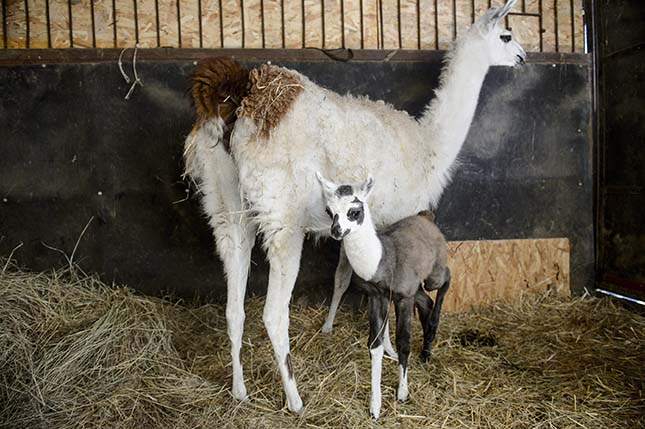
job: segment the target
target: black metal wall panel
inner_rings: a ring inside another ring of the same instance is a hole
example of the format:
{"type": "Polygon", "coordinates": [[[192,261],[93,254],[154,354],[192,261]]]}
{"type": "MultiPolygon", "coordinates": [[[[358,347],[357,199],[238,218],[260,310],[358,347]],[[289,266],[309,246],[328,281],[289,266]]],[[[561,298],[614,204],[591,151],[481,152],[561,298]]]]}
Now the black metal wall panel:
{"type": "Polygon", "coordinates": [[[599,175],[598,198],[599,220],[598,230],[599,280],[616,284],[622,293],[645,297],[645,224],[642,220],[642,212],[645,207],[645,153],[642,149],[642,143],[645,139],[645,28],[645,6],[642,2],[623,0],[597,1],[597,23],[598,41],[597,62],[599,69],[599,89],[598,94],[600,131],[599,136],[599,175]]]}
{"type": "MultiPolygon", "coordinates": [[[[122,99],[128,89],[114,63],[29,65],[0,67],[0,243],[0,255],[7,255],[21,242],[25,244],[14,255],[21,263],[38,270],[65,264],[65,258],[52,247],[70,254],[87,222],[93,217],[74,256],[84,269],[101,273],[105,278],[154,294],[171,291],[182,297],[202,296],[225,297],[225,284],[208,226],[194,197],[184,201],[187,184],[180,179],[182,142],[192,126],[193,115],[189,92],[189,77],[194,65],[188,61],[141,62],[137,65],[145,86],[137,88],[129,101],[122,99]]],[[[452,184],[447,188],[438,211],[438,221],[449,239],[494,239],[568,237],[572,244],[572,284],[575,292],[588,285],[593,273],[592,193],[589,68],[584,62],[567,64],[529,64],[520,69],[492,68],[483,86],[480,103],[452,184]]],[[[437,61],[376,62],[290,61],[281,63],[299,70],[319,83],[342,93],[366,94],[418,115],[431,97],[442,65],[437,61]]],[[[303,302],[315,302],[330,297],[338,248],[334,242],[307,243],[295,296],[303,302]]],[[[266,289],[267,269],[261,250],[254,250],[250,293],[261,293],[266,289]]]]}

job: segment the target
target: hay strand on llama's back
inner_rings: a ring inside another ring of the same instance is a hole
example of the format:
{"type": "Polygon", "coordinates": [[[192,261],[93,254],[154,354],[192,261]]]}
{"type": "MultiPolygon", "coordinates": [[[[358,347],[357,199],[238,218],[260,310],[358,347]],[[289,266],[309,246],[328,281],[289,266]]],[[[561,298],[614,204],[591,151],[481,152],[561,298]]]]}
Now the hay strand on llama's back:
{"type": "MultiPolygon", "coordinates": [[[[292,360],[306,407],[302,417],[285,412],[271,346],[262,323],[263,298],[251,298],[246,307],[247,320],[242,354],[250,402],[238,403],[230,395],[230,363],[224,305],[189,307],[138,295],[125,288],[110,288],[95,278],[69,272],[27,273],[10,265],[0,277],[0,402],[0,426],[12,428],[42,426],[52,428],[85,427],[163,428],[200,427],[373,427],[367,412],[370,387],[370,361],[367,349],[367,314],[340,309],[333,334],[319,333],[327,308],[291,306],[292,360]]],[[[645,424],[642,363],[645,351],[645,317],[628,311],[610,300],[558,297],[551,293],[522,296],[513,304],[497,304],[443,316],[430,363],[422,364],[413,357],[410,367],[410,400],[402,405],[396,401],[398,367],[392,360],[384,360],[383,411],[379,423],[384,426],[427,427],[641,427],[645,424]]],[[[413,354],[420,352],[421,331],[415,322],[413,334],[413,354]]]]}
{"type": "Polygon", "coordinates": [[[267,138],[271,129],[275,128],[283,116],[288,112],[296,98],[305,89],[298,74],[290,70],[268,64],[264,64],[252,70],[249,75],[250,87],[248,94],[242,101],[238,110],[238,116],[252,118],[258,125],[258,132],[267,138]]]}

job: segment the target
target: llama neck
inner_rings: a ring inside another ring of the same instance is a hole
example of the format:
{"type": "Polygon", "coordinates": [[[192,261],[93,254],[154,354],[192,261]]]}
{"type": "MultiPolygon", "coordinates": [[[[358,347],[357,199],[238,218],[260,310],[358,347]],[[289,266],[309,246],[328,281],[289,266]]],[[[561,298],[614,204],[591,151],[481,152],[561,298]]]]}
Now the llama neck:
{"type": "Polygon", "coordinates": [[[382,257],[383,249],[380,239],[379,239],[369,212],[366,210],[363,222],[357,229],[353,229],[344,239],[343,243],[346,255],[355,273],[364,280],[368,281],[372,279],[377,271],[382,257]]]}
{"type": "Polygon", "coordinates": [[[487,52],[483,40],[472,30],[456,42],[453,51],[447,54],[447,61],[442,70],[439,87],[435,92],[435,97],[429,104],[419,122],[423,128],[423,138],[424,152],[434,156],[432,174],[439,174],[443,179],[449,176],[450,168],[454,162],[467,136],[476,109],[481,88],[490,65],[487,52]]]}

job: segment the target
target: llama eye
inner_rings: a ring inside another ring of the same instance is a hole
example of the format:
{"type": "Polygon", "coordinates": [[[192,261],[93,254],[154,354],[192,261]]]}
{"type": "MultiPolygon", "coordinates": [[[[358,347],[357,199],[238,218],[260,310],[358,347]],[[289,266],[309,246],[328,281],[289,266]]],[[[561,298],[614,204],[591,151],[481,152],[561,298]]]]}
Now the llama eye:
{"type": "Polygon", "coordinates": [[[328,206],[327,208],[326,206],[325,210],[326,214],[331,218],[333,218],[333,216],[328,206]]]}
{"type": "Polygon", "coordinates": [[[360,210],[356,209],[350,209],[349,211],[348,209],[347,216],[348,220],[352,221],[356,221],[360,216],[360,210]]]}
{"type": "Polygon", "coordinates": [[[510,35],[500,35],[500,39],[505,43],[509,43],[512,39],[512,36],[510,35]]]}

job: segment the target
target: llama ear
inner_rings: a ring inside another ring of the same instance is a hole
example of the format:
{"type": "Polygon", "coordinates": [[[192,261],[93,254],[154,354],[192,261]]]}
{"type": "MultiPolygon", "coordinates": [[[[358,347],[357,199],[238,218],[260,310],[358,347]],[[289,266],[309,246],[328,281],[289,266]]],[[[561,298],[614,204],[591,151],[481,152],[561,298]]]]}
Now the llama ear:
{"type": "Polygon", "coordinates": [[[361,193],[363,197],[363,199],[368,199],[366,198],[370,195],[373,188],[374,183],[374,179],[372,175],[370,174],[365,182],[361,185],[360,190],[361,193]]]}
{"type": "Polygon", "coordinates": [[[499,7],[493,7],[489,9],[477,20],[476,25],[481,31],[486,33],[492,29],[496,25],[498,21],[499,7]]]}
{"type": "Polygon", "coordinates": [[[324,178],[320,172],[316,172],[316,177],[320,184],[325,195],[330,195],[334,193],[337,187],[334,183],[324,178]]]}
{"type": "Polygon", "coordinates": [[[517,1],[518,0],[508,0],[504,6],[500,9],[497,15],[497,20],[499,21],[508,15],[508,14],[514,6],[517,1]]]}
{"type": "Polygon", "coordinates": [[[508,0],[504,6],[500,8],[496,7],[493,7],[487,10],[483,16],[477,21],[477,25],[484,31],[489,31],[497,25],[511,10],[517,1],[518,0],[508,0]]]}

